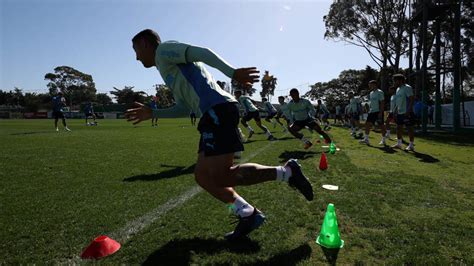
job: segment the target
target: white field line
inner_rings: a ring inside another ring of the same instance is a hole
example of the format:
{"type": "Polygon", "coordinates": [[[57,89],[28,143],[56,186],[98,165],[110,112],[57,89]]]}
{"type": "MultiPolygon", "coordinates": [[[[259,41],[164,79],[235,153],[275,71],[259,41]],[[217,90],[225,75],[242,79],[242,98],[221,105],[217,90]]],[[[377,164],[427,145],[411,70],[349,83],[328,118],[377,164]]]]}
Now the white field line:
{"type": "MultiPolygon", "coordinates": [[[[128,240],[151,224],[169,211],[183,204],[196,195],[204,190],[200,187],[196,185],[191,188],[179,196],[175,198],[169,200],[165,203],[161,205],[144,215],[134,220],[130,221],[122,228],[116,231],[109,233],[108,236],[117,241],[122,245],[126,243],[128,240]]],[[[266,150],[276,142],[279,141],[270,141],[268,144],[252,153],[239,163],[245,163],[252,159],[256,156],[262,152],[266,150]]],[[[67,259],[64,261],[58,263],[60,264],[75,265],[80,263],[81,259],[78,254],[72,259],[67,259]]]]}

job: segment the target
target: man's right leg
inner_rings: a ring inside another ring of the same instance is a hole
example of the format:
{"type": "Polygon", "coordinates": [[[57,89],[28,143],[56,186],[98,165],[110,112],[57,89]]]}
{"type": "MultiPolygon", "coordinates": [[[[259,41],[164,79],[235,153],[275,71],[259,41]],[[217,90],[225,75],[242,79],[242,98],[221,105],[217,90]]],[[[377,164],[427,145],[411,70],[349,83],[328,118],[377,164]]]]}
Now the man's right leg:
{"type": "Polygon", "coordinates": [[[402,146],[402,142],[403,128],[403,124],[399,124],[397,120],[397,128],[396,126],[397,132],[397,144],[393,145],[392,148],[400,148],[401,150],[402,146]]]}
{"type": "Polygon", "coordinates": [[[273,140],[275,139],[271,133],[266,126],[262,125],[261,120],[259,119],[254,119],[258,127],[262,129],[266,135],[268,139],[269,140],[273,140]]]}
{"type": "Polygon", "coordinates": [[[198,184],[213,196],[223,202],[230,205],[231,209],[239,218],[239,223],[234,231],[226,235],[227,239],[232,240],[244,237],[263,223],[265,216],[241,197],[232,187],[239,185],[250,185],[275,180],[286,182],[291,186],[297,189],[304,195],[307,200],[313,200],[313,193],[311,185],[308,180],[301,171],[301,167],[297,164],[296,160],[289,160],[285,166],[272,167],[249,163],[233,166],[233,153],[213,156],[205,156],[202,151],[199,155],[195,171],[195,177],[198,184]]]}
{"type": "Polygon", "coordinates": [[[302,141],[304,145],[304,149],[307,149],[311,147],[312,146],[312,142],[309,139],[305,138],[303,134],[298,132],[303,128],[298,125],[294,123],[289,127],[289,132],[296,138],[302,141]]]}
{"type": "Polygon", "coordinates": [[[248,125],[247,121],[250,121],[247,118],[247,116],[244,116],[241,120],[242,125],[248,129],[248,139],[250,139],[254,133],[254,130],[248,125]]]}
{"type": "Polygon", "coordinates": [[[54,122],[56,131],[59,131],[58,126],[58,117],[55,117],[55,118],[54,122]]]}

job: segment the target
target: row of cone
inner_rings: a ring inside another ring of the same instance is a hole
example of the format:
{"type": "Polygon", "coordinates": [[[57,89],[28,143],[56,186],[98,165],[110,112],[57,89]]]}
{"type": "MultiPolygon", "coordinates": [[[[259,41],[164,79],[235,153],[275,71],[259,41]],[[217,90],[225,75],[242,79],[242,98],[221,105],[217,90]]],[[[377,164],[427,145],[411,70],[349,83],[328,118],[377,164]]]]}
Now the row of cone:
{"type": "MultiPolygon", "coordinates": [[[[320,233],[316,240],[316,243],[326,248],[331,249],[339,249],[344,246],[344,242],[340,236],[336,214],[334,204],[330,203],[327,208],[321,229],[320,233]]],[[[319,168],[321,170],[326,170],[328,167],[328,162],[326,154],[323,152],[320,159],[319,168]]],[[[331,142],[329,148],[329,153],[335,154],[336,150],[335,142],[331,142]]],[[[321,141],[324,137],[320,135],[321,141]]]]}

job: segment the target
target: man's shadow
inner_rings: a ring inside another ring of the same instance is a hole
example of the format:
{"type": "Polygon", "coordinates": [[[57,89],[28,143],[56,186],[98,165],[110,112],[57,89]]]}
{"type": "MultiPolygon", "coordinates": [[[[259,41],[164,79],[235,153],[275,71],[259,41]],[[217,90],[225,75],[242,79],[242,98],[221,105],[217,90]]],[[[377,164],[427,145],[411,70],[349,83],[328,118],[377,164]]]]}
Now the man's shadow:
{"type": "Polygon", "coordinates": [[[244,240],[230,242],[223,239],[222,240],[212,239],[193,238],[191,239],[180,239],[172,240],[148,256],[143,265],[190,265],[192,254],[196,253],[209,255],[224,251],[228,251],[240,254],[249,254],[258,252],[260,249],[260,245],[256,242],[248,238],[242,239],[244,240]]]}
{"type": "Polygon", "coordinates": [[[285,162],[289,160],[290,159],[295,159],[304,160],[309,158],[314,157],[315,154],[319,154],[318,152],[310,151],[301,151],[297,150],[299,151],[286,151],[282,152],[279,156],[279,158],[281,158],[280,162],[285,162]]]}
{"type": "Polygon", "coordinates": [[[41,134],[45,134],[58,133],[55,131],[37,131],[33,132],[22,132],[9,134],[14,136],[19,135],[32,135],[41,134]]]}
{"type": "Polygon", "coordinates": [[[388,154],[393,154],[397,152],[397,151],[390,146],[386,145],[380,147],[369,145],[367,145],[368,147],[378,149],[388,154]]]}
{"type": "Polygon", "coordinates": [[[411,152],[405,151],[408,153],[412,153],[416,158],[421,159],[418,161],[422,162],[427,163],[436,163],[440,161],[440,160],[430,155],[421,153],[415,151],[411,152]]]}
{"type": "MultiPolygon", "coordinates": [[[[210,255],[225,251],[241,254],[248,254],[257,253],[260,249],[259,243],[248,238],[238,241],[229,242],[225,240],[193,238],[191,239],[183,239],[173,240],[169,242],[156,251],[149,255],[143,265],[190,265],[192,254],[205,254],[210,255]]],[[[300,261],[309,258],[311,254],[311,247],[306,243],[292,250],[279,253],[269,259],[263,260],[258,260],[251,263],[240,263],[240,265],[295,265],[300,261]]],[[[231,264],[230,260],[228,263],[231,264]]]]}
{"type": "Polygon", "coordinates": [[[145,181],[154,181],[162,179],[177,177],[179,176],[193,173],[195,168],[196,164],[194,164],[190,166],[184,167],[186,166],[173,166],[169,165],[161,164],[161,167],[170,167],[171,169],[160,172],[159,173],[151,174],[140,175],[129,177],[123,179],[124,182],[145,181]]]}

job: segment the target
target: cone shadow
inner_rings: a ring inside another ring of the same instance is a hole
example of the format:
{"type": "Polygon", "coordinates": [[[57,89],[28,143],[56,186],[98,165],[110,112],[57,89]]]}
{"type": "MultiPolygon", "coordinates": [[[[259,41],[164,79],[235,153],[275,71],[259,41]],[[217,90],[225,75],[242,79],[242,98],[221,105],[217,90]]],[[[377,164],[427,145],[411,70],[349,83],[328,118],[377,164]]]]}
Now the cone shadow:
{"type": "Polygon", "coordinates": [[[331,265],[336,265],[336,263],[338,255],[340,249],[332,249],[326,248],[322,246],[321,247],[321,248],[326,258],[327,262],[331,265]]]}

